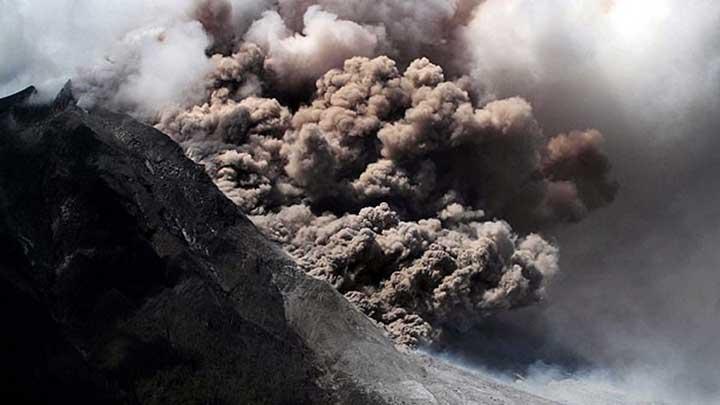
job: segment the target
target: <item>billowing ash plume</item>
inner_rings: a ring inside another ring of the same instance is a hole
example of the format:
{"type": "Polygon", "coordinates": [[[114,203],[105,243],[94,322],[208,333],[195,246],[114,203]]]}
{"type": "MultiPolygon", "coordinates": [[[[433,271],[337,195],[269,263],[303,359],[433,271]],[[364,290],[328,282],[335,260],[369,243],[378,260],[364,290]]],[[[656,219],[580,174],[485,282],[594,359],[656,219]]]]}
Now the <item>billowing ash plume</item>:
{"type": "Polygon", "coordinates": [[[186,0],[182,4],[158,3],[155,9],[109,25],[115,36],[95,45],[99,59],[76,65],[75,89],[83,107],[103,106],[130,112],[176,139],[190,157],[201,164],[229,198],[251,215],[257,225],[285,247],[307,273],[328,281],[372,318],[384,325],[398,342],[413,345],[433,343],[447,330],[465,330],[489,314],[533,304],[543,299],[546,285],[558,268],[558,249],[536,233],[565,222],[574,222],[613,199],[617,186],[608,178],[609,163],[601,151],[603,137],[597,130],[573,131],[555,136],[544,134],[529,102],[519,96],[501,99],[478,93],[471,62],[449,56],[468,49],[464,40],[480,0],[423,0],[419,3],[282,0],[276,4],[268,1],[186,0]]]}
{"type": "Polygon", "coordinates": [[[488,314],[540,302],[547,281],[557,270],[557,249],[537,234],[521,236],[512,231],[509,222],[524,230],[537,230],[560,222],[580,220],[588,211],[611,201],[616,187],[607,177],[609,165],[599,149],[603,136],[595,129],[547,137],[533,116],[531,106],[521,98],[499,100],[475,107],[461,81],[447,81],[442,69],[424,58],[413,61],[403,73],[389,57],[347,59],[342,69],[332,69],[317,81],[313,99],[293,113],[274,99],[261,98],[257,83],[266,73],[267,64],[259,47],[246,43],[230,57],[212,57],[217,69],[209,77],[209,98],[204,104],[165,112],[156,126],[179,142],[192,158],[203,164],[227,196],[247,211],[268,236],[280,242],[309,274],[328,281],[374,319],[383,324],[399,342],[414,345],[435,342],[445,329],[468,329],[488,314]],[[510,222],[491,220],[500,216],[510,222]]]}
{"type": "MultiPolygon", "coordinates": [[[[458,40],[460,28],[470,21],[474,9],[482,0],[426,0],[410,3],[391,1],[353,2],[330,0],[315,1],[303,0],[280,0],[274,8],[265,1],[243,2],[228,0],[200,0],[194,14],[215,40],[212,50],[228,53],[235,43],[245,41],[259,45],[267,55],[265,64],[269,74],[266,78],[272,87],[282,86],[282,90],[274,93],[286,96],[311,90],[316,79],[332,68],[340,68],[345,60],[351,57],[388,55],[405,65],[420,56],[444,56],[464,49],[464,44],[458,40]],[[251,16],[254,21],[249,25],[247,16],[251,16]],[[247,17],[243,20],[239,19],[240,14],[247,17]]],[[[455,65],[449,62],[447,67],[455,65]]]]}
{"type": "Polygon", "coordinates": [[[357,215],[347,214],[340,217],[330,214],[316,216],[308,206],[296,205],[282,208],[278,213],[254,218],[255,222],[272,237],[281,242],[309,274],[328,281],[372,318],[385,325],[393,337],[400,343],[413,345],[430,343],[439,337],[444,328],[465,330],[488,314],[537,302],[542,298],[544,282],[557,271],[557,249],[535,233],[523,238],[512,233],[509,225],[503,221],[481,222],[482,212],[467,212],[465,208],[457,204],[450,205],[435,218],[406,222],[384,202],[377,206],[363,208],[357,215]]]}

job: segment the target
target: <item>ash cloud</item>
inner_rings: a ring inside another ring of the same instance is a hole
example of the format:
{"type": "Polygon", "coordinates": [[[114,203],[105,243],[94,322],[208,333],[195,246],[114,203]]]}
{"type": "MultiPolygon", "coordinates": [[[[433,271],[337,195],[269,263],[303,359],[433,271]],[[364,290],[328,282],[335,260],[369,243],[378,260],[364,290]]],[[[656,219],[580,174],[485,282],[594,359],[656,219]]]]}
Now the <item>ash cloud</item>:
{"type": "Polygon", "coordinates": [[[357,215],[351,214],[340,217],[330,214],[316,216],[308,206],[296,205],[281,209],[278,213],[253,218],[257,224],[275,239],[281,242],[309,274],[328,281],[368,315],[385,326],[397,342],[413,346],[432,343],[438,339],[445,328],[468,330],[487,314],[531,304],[542,299],[544,286],[557,270],[557,249],[535,233],[524,237],[516,236],[506,222],[463,222],[463,208],[459,206],[450,207],[454,215],[443,222],[435,217],[407,223],[384,202],[377,206],[363,208],[357,215]]]}
{"type": "Polygon", "coordinates": [[[210,98],[205,104],[166,113],[156,126],[179,142],[191,157],[202,163],[228,197],[244,208],[267,235],[281,243],[307,273],[329,282],[388,331],[398,342],[415,346],[440,341],[445,330],[468,330],[488,315],[537,303],[544,299],[546,285],[557,271],[558,249],[539,235],[527,232],[583,218],[590,210],[611,202],[617,185],[609,179],[609,165],[601,150],[602,135],[596,130],[578,131],[551,137],[544,134],[527,101],[517,97],[476,106],[460,81],[447,81],[443,69],[424,58],[413,61],[403,73],[389,57],[347,59],[341,69],[331,69],[317,81],[313,99],[293,113],[275,100],[236,92],[247,80],[256,81],[268,71],[258,47],[246,44],[231,60],[253,61],[227,75],[222,62],[210,82],[210,98]],[[524,231],[519,235],[510,224],[524,231]]]}

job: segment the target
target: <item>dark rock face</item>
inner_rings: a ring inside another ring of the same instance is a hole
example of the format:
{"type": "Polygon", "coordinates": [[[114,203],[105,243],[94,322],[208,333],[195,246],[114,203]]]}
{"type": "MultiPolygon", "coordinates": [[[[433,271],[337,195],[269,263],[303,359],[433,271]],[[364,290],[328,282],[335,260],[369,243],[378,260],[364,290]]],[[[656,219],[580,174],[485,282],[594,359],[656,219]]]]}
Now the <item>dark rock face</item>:
{"type": "Polygon", "coordinates": [[[62,92],[53,107],[24,107],[19,103],[33,92],[29,90],[0,102],[3,127],[0,141],[0,235],[3,252],[0,256],[0,296],[6,327],[3,334],[3,379],[3,392],[12,392],[27,402],[87,403],[323,403],[330,399],[318,383],[318,362],[284,317],[283,299],[254,244],[260,242],[252,225],[215,188],[202,170],[184,158],[180,149],[167,137],[126,117],[105,112],[89,114],[74,106],[62,92]]]}
{"type": "Polygon", "coordinates": [[[399,352],[384,333],[326,283],[308,277],[276,246],[265,239],[233,203],[225,198],[200,167],[184,157],[180,148],[165,135],[126,116],[105,111],[88,112],[76,107],[68,85],[51,105],[36,106],[26,102],[35,93],[32,88],[0,101],[0,318],[5,322],[0,338],[0,392],[13,403],[104,404],[455,404],[459,403],[544,404],[548,402],[418,354],[399,352]]]}

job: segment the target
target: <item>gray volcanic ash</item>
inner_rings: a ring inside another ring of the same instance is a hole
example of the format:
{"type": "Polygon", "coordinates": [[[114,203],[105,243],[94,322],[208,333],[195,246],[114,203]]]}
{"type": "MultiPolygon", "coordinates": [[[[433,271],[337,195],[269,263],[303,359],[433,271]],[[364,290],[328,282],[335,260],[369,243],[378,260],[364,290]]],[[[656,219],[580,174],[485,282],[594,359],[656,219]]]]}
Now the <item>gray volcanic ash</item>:
{"type": "Polygon", "coordinates": [[[192,158],[203,164],[225,194],[251,214],[266,234],[282,243],[308,273],[328,281],[373,318],[386,325],[399,342],[414,344],[436,341],[443,328],[467,329],[489,314],[538,302],[543,298],[545,285],[557,270],[557,249],[538,235],[517,236],[506,221],[492,221],[499,216],[524,229],[541,229],[559,222],[580,220],[589,210],[611,202],[617,186],[607,178],[609,164],[599,148],[603,135],[593,130],[545,137],[526,100],[515,98],[494,101],[478,109],[460,83],[446,81],[442,69],[423,58],[412,62],[402,75],[391,58],[353,58],[319,78],[312,102],[292,114],[275,100],[246,95],[248,87],[262,76],[261,53],[256,47],[245,45],[241,51],[228,58],[215,58],[218,68],[212,76],[209,100],[200,106],[164,112],[157,127],[178,141],[192,158]]]}

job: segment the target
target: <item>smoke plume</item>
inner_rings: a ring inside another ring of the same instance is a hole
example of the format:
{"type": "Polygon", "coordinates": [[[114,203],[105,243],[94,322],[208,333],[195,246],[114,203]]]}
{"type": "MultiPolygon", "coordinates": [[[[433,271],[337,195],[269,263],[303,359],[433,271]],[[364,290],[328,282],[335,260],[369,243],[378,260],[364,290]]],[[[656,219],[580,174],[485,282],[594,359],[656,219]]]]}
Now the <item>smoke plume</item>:
{"type": "Polygon", "coordinates": [[[512,231],[508,222],[491,220],[500,216],[525,229],[541,229],[548,225],[581,219],[588,211],[612,201],[616,187],[607,177],[609,165],[599,149],[602,135],[593,129],[546,137],[526,100],[515,98],[493,101],[479,109],[459,83],[446,80],[442,69],[425,59],[414,60],[402,74],[389,57],[347,59],[342,69],[332,69],[317,80],[313,99],[293,114],[276,101],[236,92],[248,77],[255,81],[266,67],[256,47],[246,44],[231,60],[251,61],[229,78],[223,62],[212,76],[209,100],[202,105],[164,114],[157,127],[178,141],[192,158],[203,164],[227,196],[244,208],[267,235],[280,242],[308,273],[331,283],[367,314],[386,326],[398,342],[414,345],[435,342],[445,329],[467,330],[488,314],[536,303],[543,299],[546,283],[557,270],[557,249],[536,234],[521,236],[512,231]]]}

